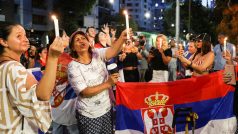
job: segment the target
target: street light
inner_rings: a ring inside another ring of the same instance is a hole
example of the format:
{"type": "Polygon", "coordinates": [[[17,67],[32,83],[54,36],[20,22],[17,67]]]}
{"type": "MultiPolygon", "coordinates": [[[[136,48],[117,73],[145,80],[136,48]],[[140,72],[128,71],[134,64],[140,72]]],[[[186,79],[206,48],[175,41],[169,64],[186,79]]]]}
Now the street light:
{"type": "Polygon", "coordinates": [[[156,2],[155,7],[158,7],[158,3],[157,4],[156,2]]]}
{"type": "Polygon", "coordinates": [[[172,23],[171,26],[172,27],[176,26],[172,23]]]}
{"type": "Polygon", "coordinates": [[[145,16],[145,18],[149,19],[151,17],[150,12],[146,12],[144,16],[145,16]]]}

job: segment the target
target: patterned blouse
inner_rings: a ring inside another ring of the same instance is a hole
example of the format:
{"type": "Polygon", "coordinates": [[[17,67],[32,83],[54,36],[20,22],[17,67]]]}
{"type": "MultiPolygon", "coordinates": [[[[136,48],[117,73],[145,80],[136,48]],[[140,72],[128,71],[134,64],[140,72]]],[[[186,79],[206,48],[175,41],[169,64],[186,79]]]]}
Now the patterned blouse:
{"type": "Polygon", "coordinates": [[[28,73],[26,69],[18,62],[14,61],[9,61],[0,65],[0,134],[19,134],[22,130],[24,134],[32,133],[30,134],[38,133],[38,128],[45,132],[47,131],[49,127],[51,122],[50,105],[48,101],[38,101],[36,94],[36,85],[34,85],[28,90],[26,90],[26,80],[28,73]]]}

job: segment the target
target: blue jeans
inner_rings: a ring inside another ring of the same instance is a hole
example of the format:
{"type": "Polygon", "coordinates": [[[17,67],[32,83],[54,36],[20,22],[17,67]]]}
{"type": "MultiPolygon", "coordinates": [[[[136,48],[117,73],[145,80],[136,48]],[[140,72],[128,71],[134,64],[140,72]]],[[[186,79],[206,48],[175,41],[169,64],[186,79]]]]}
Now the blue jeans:
{"type": "Polygon", "coordinates": [[[53,121],[52,120],[52,124],[51,124],[53,129],[52,134],[65,134],[67,130],[68,133],[66,134],[79,134],[79,133],[78,129],[77,124],[75,124],[68,126],[59,124],[53,121]]]}

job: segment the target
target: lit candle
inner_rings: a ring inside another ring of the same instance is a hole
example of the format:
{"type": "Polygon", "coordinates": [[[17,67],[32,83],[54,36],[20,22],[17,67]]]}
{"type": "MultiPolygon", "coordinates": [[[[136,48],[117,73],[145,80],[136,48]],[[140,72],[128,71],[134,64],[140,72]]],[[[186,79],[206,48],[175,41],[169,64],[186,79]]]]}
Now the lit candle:
{"type": "Polygon", "coordinates": [[[127,37],[128,41],[130,39],[129,30],[129,17],[127,11],[125,10],[124,12],[126,21],[126,25],[127,37]]]}
{"type": "Polygon", "coordinates": [[[228,37],[224,38],[224,45],[223,43],[224,47],[224,52],[226,56],[226,46],[227,42],[227,38],[228,37]]]}
{"type": "Polygon", "coordinates": [[[233,44],[233,53],[232,57],[236,57],[236,48],[233,44]]]}
{"type": "Polygon", "coordinates": [[[59,37],[59,29],[58,18],[57,20],[56,16],[53,15],[52,18],[54,22],[55,34],[56,37],[59,37]]]}
{"type": "Polygon", "coordinates": [[[162,46],[163,41],[162,38],[160,38],[160,49],[162,46]]]}

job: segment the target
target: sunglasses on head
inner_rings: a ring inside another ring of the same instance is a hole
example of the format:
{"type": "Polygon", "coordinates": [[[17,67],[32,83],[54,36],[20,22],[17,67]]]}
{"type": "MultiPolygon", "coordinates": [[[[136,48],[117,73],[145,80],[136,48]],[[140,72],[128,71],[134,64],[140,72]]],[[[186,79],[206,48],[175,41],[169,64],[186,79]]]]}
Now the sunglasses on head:
{"type": "Polygon", "coordinates": [[[196,40],[196,42],[202,42],[202,40],[196,40]]]}

